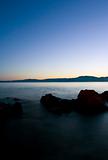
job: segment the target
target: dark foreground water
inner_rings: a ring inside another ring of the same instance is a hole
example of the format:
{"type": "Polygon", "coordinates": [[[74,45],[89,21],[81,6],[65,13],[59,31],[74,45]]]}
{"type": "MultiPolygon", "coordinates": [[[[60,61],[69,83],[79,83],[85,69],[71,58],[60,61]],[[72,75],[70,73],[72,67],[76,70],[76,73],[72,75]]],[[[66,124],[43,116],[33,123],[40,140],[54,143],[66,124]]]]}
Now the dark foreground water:
{"type": "Polygon", "coordinates": [[[14,97],[21,98],[23,107],[24,114],[19,118],[10,119],[4,122],[4,121],[0,122],[0,145],[2,149],[5,152],[4,157],[7,153],[9,157],[14,157],[16,160],[16,157],[22,158],[22,155],[27,158],[32,159],[57,160],[61,159],[62,160],[86,160],[84,159],[91,160],[89,159],[108,160],[108,113],[104,113],[96,116],[88,117],[74,113],[74,112],[67,115],[58,116],[47,112],[40,104],[39,101],[41,96],[47,93],[52,93],[57,96],[70,99],[72,98],[76,98],[78,93],[82,89],[94,89],[100,93],[108,89],[108,83],[94,83],[89,83],[3,83],[0,84],[0,98],[9,97],[14,97]],[[13,156],[15,152],[15,157],[13,156]]]}

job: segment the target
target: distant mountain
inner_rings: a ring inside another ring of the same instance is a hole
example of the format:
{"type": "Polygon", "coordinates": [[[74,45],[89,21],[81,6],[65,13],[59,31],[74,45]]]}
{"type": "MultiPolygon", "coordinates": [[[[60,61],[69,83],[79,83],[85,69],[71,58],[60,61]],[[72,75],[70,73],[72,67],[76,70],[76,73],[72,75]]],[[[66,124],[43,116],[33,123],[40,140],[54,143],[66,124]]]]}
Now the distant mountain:
{"type": "Polygon", "coordinates": [[[0,83],[7,82],[108,82],[108,77],[101,77],[87,76],[78,76],[80,77],[72,78],[59,78],[45,79],[39,80],[41,79],[30,79],[16,80],[10,80],[0,81],[0,83]]]}

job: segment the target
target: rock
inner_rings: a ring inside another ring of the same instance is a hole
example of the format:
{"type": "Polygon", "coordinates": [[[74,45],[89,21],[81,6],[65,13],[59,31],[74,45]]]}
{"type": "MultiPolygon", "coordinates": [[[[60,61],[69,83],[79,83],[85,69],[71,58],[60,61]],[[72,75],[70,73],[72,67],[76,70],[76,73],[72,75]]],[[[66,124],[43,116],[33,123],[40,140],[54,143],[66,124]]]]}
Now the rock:
{"type": "Polygon", "coordinates": [[[73,111],[75,111],[79,113],[86,114],[97,114],[108,110],[108,106],[106,105],[106,101],[108,98],[108,91],[101,93],[103,94],[98,94],[96,91],[92,90],[81,90],[79,94],[78,95],[77,99],[67,100],[68,99],[63,99],[56,97],[51,94],[48,94],[42,97],[40,101],[45,107],[48,111],[50,111],[54,113],[58,113],[60,114],[65,113],[69,113],[73,111]]]}
{"type": "Polygon", "coordinates": [[[72,107],[72,103],[73,105],[72,100],[63,99],[56,97],[51,94],[48,94],[44,96],[43,95],[40,101],[47,109],[47,110],[57,114],[67,113],[71,112],[73,108],[72,107]]]}
{"type": "Polygon", "coordinates": [[[108,91],[104,91],[101,95],[102,98],[106,101],[108,101],[108,91]]]}
{"type": "Polygon", "coordinates": [[[77,100],[77,104],[76,111],[89,114],[97,113],[102,112],[106,110],[104,102],[101,96],[96,91],[92,90],[81,90],[78,96],[77,100]]]}
{"type": "Polygon", "coordinates": [[[22,113],[22,106],[20,102],[19,103],[19,99],[9,98],[3,98],[5,99],[1,99],[0,102],[0,118],[6,118],[16,116],[14,117],[21,115],[22,113]]]}

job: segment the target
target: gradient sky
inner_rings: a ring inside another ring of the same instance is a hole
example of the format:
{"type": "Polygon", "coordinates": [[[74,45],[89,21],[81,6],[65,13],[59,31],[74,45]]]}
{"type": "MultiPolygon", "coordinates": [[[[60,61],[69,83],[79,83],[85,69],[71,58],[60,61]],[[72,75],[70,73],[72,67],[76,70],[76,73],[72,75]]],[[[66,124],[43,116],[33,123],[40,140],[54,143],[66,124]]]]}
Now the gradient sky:
{"type": "Polygon", "coordinates": [[[0,0],[0,80],[11,79],[36,78],[65,77],[74,77],[82,75],[108,76],[108,10],[108,0],[0,0]]]}

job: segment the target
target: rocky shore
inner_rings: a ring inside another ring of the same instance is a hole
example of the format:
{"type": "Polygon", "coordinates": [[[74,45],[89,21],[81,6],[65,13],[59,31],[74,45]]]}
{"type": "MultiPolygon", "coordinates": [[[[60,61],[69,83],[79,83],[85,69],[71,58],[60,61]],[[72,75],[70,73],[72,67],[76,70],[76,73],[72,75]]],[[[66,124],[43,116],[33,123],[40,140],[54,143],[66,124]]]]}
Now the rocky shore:
{"type": "Polygon", "coordinates": [[[0,99],[0,118],[5,119],[13,117],[20,116],[22,113],[23,112],[21,103],[20,99],[15,98],[11,98],[7,97],[7,98],[0,99]]]}
{"type": "Polygon", "coordinates": [[[108,91],[106,91],[100,94],[93,90],[81,90],[78,95],[77,98],[78,99],[66,100],[68,99],[63,99],[56,97],[51,94],[46,94],[46,95],[41,97],[40,101],[43,106],[49,111],[56,114],[69,113],[73,111],[83,114],[96,114],[108,111],[108,91]]]}

